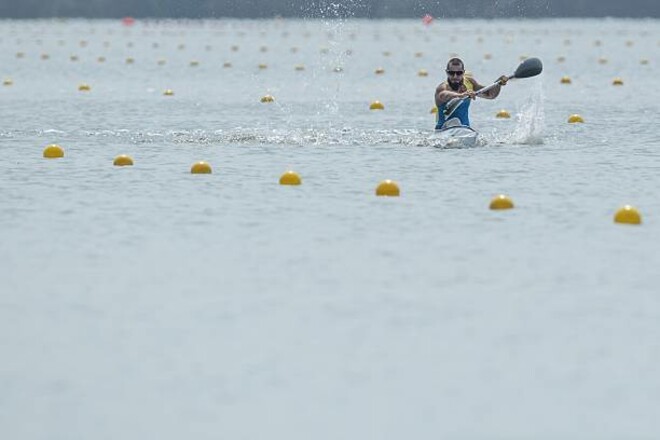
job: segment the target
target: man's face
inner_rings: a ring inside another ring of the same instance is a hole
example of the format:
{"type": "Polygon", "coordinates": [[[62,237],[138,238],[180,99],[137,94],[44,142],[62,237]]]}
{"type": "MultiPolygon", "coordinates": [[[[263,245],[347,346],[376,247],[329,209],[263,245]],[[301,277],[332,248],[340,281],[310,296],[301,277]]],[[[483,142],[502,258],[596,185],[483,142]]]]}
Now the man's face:
{"type": "Polygon", "coordinates": [[[464,70],[462,66],[458,65],[450,65],[446,71],[447,75],[447,80],[451,87],[458,90],[463,81],[464,70]]]}

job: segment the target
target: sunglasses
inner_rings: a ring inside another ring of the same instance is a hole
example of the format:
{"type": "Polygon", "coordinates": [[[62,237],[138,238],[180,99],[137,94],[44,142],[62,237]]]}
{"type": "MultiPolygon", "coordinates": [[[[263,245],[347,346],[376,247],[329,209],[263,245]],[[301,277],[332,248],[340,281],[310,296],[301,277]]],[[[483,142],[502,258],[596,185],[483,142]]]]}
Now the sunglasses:
{"type": "Polygon", "coordinates": [[[464,74],[464,71],[451,71],[447,70],[446,72],[448,76],[459,76],[464,74]]]}

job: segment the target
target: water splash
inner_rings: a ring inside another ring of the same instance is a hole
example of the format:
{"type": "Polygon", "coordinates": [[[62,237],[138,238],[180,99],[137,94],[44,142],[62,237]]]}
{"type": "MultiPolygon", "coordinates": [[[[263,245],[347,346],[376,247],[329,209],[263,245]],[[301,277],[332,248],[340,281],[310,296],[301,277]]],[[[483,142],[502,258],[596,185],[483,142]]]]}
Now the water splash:
{"type": "Polygon", "coordinates": [[[525,101],[516,117],[517,117],[516,125],[513,131],[504,138],[504,143],[511,144],[536,145],[543,144],[544,140],[545,121],[544,106],[544,96],[541,82],[539,81],[536,86],[532,95],[525,101]]]}

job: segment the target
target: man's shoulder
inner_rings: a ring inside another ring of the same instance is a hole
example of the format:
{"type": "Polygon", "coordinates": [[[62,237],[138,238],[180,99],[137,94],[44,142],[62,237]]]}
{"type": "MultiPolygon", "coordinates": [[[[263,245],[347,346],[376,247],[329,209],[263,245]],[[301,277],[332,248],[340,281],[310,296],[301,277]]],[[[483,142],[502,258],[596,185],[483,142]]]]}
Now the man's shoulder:
{"type": "Polygon", "coordinates": [[[436,87],[436,91],[442,91],[447,89],[448,85],[446,81],[445,81],[441,83],[436,87]]]}

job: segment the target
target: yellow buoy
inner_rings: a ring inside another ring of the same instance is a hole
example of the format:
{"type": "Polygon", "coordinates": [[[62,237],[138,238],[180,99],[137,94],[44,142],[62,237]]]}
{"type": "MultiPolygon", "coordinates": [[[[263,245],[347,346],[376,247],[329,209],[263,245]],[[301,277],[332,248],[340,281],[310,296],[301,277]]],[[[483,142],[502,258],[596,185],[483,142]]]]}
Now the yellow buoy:
{"type": "Polygon", "coordinates": [[[383,54],[383,56],[388,57],[392,54],[391,53],[390,51],[384,51],[383,54]]]}
{"type": "Polygon", "coordinates": [[[395,197],[400,195],[400,191],[399,187],[397,183],[393,181],[388,179],[380,182],[376,189],[376,196],[393,196],[395,197]]]}
{"type": "Polygon", "coordinates": [[[192,165],[191,169],[191,173],[194,174],[208,174],[212,173],[212,168],[207,162],[201,161],[192,165]]]}
{"type": "Polygon", "coordinates": [[[380,75],[385,73],[385,69],[382,67],[378,67],[377,69],[376,67],[375,74],[380,75]]]}
{"type": "Polygon", "coordinates": [[[129,58],[126,58],[125,62],[127,63],[125,64],[134,64],[135,59],[131,57],[127,57],[129,58]]]}
{"type": "Polygon", "coordinates": [[[626,41],[626,46],[628,47],[632,47],[634,45],[634,41],[630,40],[626,41]]]}
{"type": "Polygon", "coordinates": [[[606,64],[608,63],[608,59],[604,57],[602,57],[598,59],[599,64],[606,64]]]}
{"type": "Polygon", "coordinates": [[[157,65],[162,66],[166,64],[166,60],[164,59],[160,59],[157,61],[157,65]]]}
{"type": "Polygon", "coordinates": [[[79,61],[79,57],[75,55],[71,55],[70,57],[70,61],[75,62],[79,61]]]}
{"type": "Polygon", "coordinates": [[[106,60],[107,59],[103,56],[101,56],[97,58],[97,62],[102,63],[104,63],[106,60]]]}
{"type": "Polygon", "coordinates": [[[564,56],[560,56],[557,58],[557,62],[560,63],[562,63],[566,61],[566,58],[564,56]]]}
{"type": "Polygon", "coordinates": [[[61,146],[60,146],[56,144],[51,144],[46,146],[43,152],[43,157],[46,158],[60,158],[64,157],[64,151],[61,146]]]}
{"type": "Polygon", "coordinates": [[[191,60],[193,61],[190,61],[189,65],[191,66],[189,67],[195,67],[199,66],[199,61],[195,60],[191,60]]]}
{"type": "Polygon", "coordinates": [[[41,55],[41,59],[44,60],[48,60],[50,58],[49,54],[44,53],[44,54],[41,55]]]}
{"type": "Polygon", "coordinates": [[[485,53],[483,57],[485,61],[486,60],[490,60],[492,59],[492,55],[489,53],[485,53]]]}
{"type": "Polygon", "coordinates": [[[423,52],[417,52],[414,54],[415,58],[419,58],[423,57],[423,52]]]}
{"type": "Polygon", "coordinates": [[[258,67],[260,70],[264,70],[268,68],[267,64],[264,63],[260,63],[259,65],[258,63],[258,67]]]}
{"type": "Polygon", "coordinates": [[[428,75],[428,71],[425,69],[420,69],[417,74],[418,76],[423,77],[427,77],[428,75]]]}
{"type": "Polygon", "coordinates": [[[560,81],[561,84],[571,84],[572,82],[571,78],[568,76],[563,76],[560,81]]]}
{"type": "Polygon", "coordinates": [[[5,78],[3,81],[3,85],[5,86],[9,86],[13,85],[13,80],[10,78],[5,78]]]}
{"type": "Polygon", "coordinates": [[[618,77],[617,77],[613,79],[612,84],[612,85],[617,86],[622,86],[624,84],[622,78],[618,77]]]}
{"type": "Polygon", "coordinates": [[[16,58],[24,58],[25,54],[22,52],[17,52],[16,54],[16,58]]]}
{"type": "Polygon", "coordinates": [[[279,182],[280,185],[300,185],[302,182],[301,178],[299,174],[293,171],[287,171],[280,177],[279,182]]]}
{"type": "Polygon", "coordinates": [[[230,68],[232,67],[232,63],[230,62],[224,62],[223,64],[223,68],[230,68]]]}
{"type": "Polygon", "coordinates": [[[505,195],[501,194],[491,200],[489,207],[492,210],[499,210],[510,209],[514,208],[514,204],[511,198],[505,195]]]}
{"type": "Polygon", "coordinates": [[[302,64],[298,64],[294,66],[295,71],[303,71],[305,70],[305,66],[302,64]]]}
{"type": "Polygon", "coordinates": [[[644,58],[640,60],[640,64],[643,65],[647,65],[649,64],[649,60],[644,58]]]}
{"type": "Polygon", "coordinates": [[[163,93],[164,96],[172,96],[174,95],[174,91],[171,89],[166,89],[163,93]]]}
{"type": "Polygon", "coordinates": [[[371,109],[369,110],[384,110],[384,106],[380,101],[376,100],[371,103],[369,108],[371,109]]]}
{"type": "Polygon", "coordinates": [[[235,45],[232,45],[234,46],[231,46],[231,51],[235,52],[239,50],[239,46],[235,45]]]}
{"type": "Polygon", "coordinates": [[[630,224],[639,225],[642,221],[640,212],[636,208],[629,205],[625,205],[616,212],[614,218],[614,223],[630,224]]]}
{"type": "Polygon", "coordinates": [[[91,88],[89,84],[85,83],[81,83],[78,87],[78,90],[86,92],[91,91],[91,88]]]}
{"type": "Polygon", "coordinates": [[[134,165],[133,160],[130,156],[126,155],[118,155],[114,160],[113,165],[116,166],[130,166],[134,165]]]}
{"type": "Polygon", "coordinates": [[[271,103],[275,100],[273,96],[269,94],[267,94],[260,99],[260,102],[265,103],[271,103]]]}
{"type": "Polygon", "coordinates": [[[571,114],[568,119],[568,123],[584,123],[584,120],[581,115],[577,114],[571,114]]]}
{"type": "Polygon", "coordinates": [[[438,107],[434,106],[430,111],[431,114],[437,114],[438,112],[438,107]]]}
{"type": "Polygon", "coordinates": [[[260,48],[260,52],[264,53],[268,51],[268,47],[266,46],[261,46],[260,48]]]}
{"type": "Polygon", "coordinates": [[[499,111],[498,111],[496,115],[497,118],[502,118],[506,119],[511,118],[511,116],[509,112],[507,110],[503,109],[499,111]]]}

